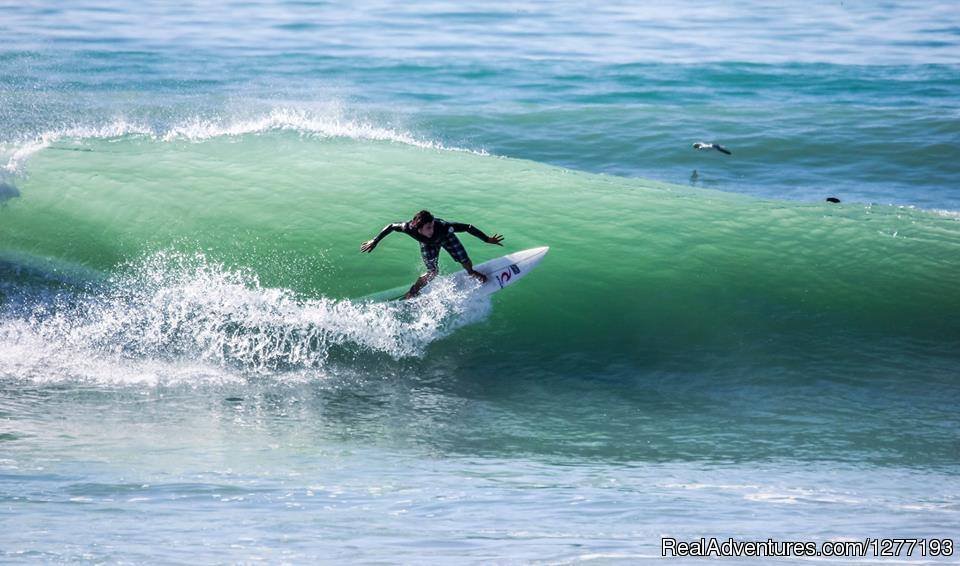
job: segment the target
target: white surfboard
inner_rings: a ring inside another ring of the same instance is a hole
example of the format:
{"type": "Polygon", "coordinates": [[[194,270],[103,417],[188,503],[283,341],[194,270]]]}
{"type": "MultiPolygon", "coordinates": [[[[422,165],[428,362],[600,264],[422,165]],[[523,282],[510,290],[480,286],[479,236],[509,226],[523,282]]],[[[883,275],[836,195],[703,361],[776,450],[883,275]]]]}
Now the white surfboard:
{"type": "MultiPolygon", "coordinates": [[[[537,266],[549,250],[548,246],[544,246],[516,252],[475,265],[474,269],[487,276],[487,281],[474,292],[480,295],[489,295],[515,283],[529,273],[533,268],[537,266]]],[[[364,298],[376,301],[386,301],[399,299],[409,290],[409,286],[404,286],[373,294],[364,298]]],[[[461,270],[456,273],[439,278],[452,281],[457,287],[465,288],[477,281],[461,270]]]]}

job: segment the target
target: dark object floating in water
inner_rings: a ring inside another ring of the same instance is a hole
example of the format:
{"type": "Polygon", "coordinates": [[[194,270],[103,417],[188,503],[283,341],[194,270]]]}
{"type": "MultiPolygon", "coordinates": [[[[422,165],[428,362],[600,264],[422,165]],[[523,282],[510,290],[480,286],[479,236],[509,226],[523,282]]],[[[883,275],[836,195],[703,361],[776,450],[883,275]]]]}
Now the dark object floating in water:
{"type": "Polygon", "coordinates": [[[841,202],[839,198],[833,197],[828,197],[824,200],[826,200],[826,202],[835,203],[839,203],[841,202]]]}
{"type": "Polygon", "coordinates": [[[712,149],[728,155],[732,155],[732,152],[727,149],[719,144],[703,142],[697,142],[693,144],[693,148],[699,150],[710,150],[712,149]]]}
{"type": "Polygon", "coordinates": [[[14,186],[8,183],[4,182],[0,182],[0,204],[6,204],[6,201],[22,196],[18,189],[14,186]]]}
{"type": "Polygon", "coordinates": [[[243,401],[243,397],[228,397],[224,399],[226,402],[230,402],[234,403],[243,401]]]}

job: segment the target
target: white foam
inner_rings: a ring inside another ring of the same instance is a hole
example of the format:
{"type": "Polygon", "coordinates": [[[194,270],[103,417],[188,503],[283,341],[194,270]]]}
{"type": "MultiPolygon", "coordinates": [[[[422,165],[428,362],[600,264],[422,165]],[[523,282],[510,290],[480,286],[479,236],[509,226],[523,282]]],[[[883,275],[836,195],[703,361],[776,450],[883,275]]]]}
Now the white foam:
{"type": "Polygon", "coordinates": [[[73,126],[45,132],[34,138],[28,139],[19,144],[15,144],[3,168],[7,171],[13,173],[19,172],[22,164],[32,155],[41,150],[46,148],[59,141],[67,139],[94,139],[113,138],[128,135],[151,135],[152,131],[148,127],[130,122],[123,119],[119,119],[104,126],[89,127],[85,126],[73,126]]]}
{"type": "Polygon", "coordinates": [[[915,211],[932,214],[946,218],[952,218],[950,219],[960,220],[960,211],[947,209],[925,208],[913,205],[898,205],[890,204],[891,207],[895,207],[900,210],[915,211]]]}
{"type": "Polygon", "coordinates": [[[228,270],[196,254],[158,253],[136,264],[97,291],[80,296],[63,295],[33,306],[29,312],[9,313],[0,321],[0,338],[6,346],[0,352],[0,376],[40,382],[63,381],[156,385],[182,381],[212,383],[231,382],[250,374],[296,375],[306,370],[326,370],[333,349],[345,350],[348,358],[365,353],[381,354],[396,359],[422,355],[431,343],[489,314],[489,299],[476,299],[439,282],[415,302],[379,303],[300,297],[288,290],[262,287],[252,273],[228,270]]]}
{"type": "Polygon", "coordinates": [[[951,210],[943,209],[928,209],[928,212],[947,218],[955,219],[956,220],[960,220],[960,211],[951,210]]]}
{"type": "Polygon", "coordinates": [[[135,135],[147,136],[152,139],[165,142],[185,140],[199,142],[220,137],[238,136],[276,131],[294,131],[310,136],[392,142],[424,149],[473,153],[479,155],[488,155],[487,151],[447,146],[438,142],[419,138],[406,131],[381,127],[369,122],[344,117],[340,111],[334,111],[318,114],[295,108],[276,108],[263,115],[252,118],[208,118],[194,117],[163,129],[158,129],[124,119],[118,119],[104,126],[74,126],[48,131],[14,144],[7,151],[7,163],[2,168],[11,173],[17,173],[22,170],[22,166],[31,155],[58,142],[67,140],[106,139],[135,135]]]}
{"type": "Polygon", "coordinates": [[[0,337],[6,345],[0,351],[0,377],[13,380],[24,380],[39,384],[62,383],[159,386],[186,383],[222,384],[240,382],[241,378],[236,374],[214,365],[184,360],[174,362],[148,359],[131,359],[113,352],[92,347],[79,347],[75,344],[68,346],[50,340],[54,334],[50,328],[39,328],[23,320],[5,320],[0,326],[0,337]]]}

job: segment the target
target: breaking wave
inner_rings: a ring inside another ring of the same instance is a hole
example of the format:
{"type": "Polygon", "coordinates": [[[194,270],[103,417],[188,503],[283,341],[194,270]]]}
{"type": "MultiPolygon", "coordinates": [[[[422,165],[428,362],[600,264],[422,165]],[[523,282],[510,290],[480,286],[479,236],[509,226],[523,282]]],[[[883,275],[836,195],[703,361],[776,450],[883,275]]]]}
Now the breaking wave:
{"type": "Polygon", "coordinates": [[[237,379],[247,375],[296,373],[308,370],[321,377],[339,359],[356,360],[363,355],[395,359],[422,356],[427,346],[465,325],[484,319],[489,311],[489,299],[474,297],[440,280],[415,301],[383,302],[303,297],[290,290],[264,287],[254,272],[229,269],[198,254],[160,252],[120,269],[117,275],[81,290],[39,293],[36,288],[24,289],[19,297],[10,297],[0,323],[0,338],[6,346],[0,352],[0,366],[14,378],[42,381],[73,380],[120,383],[167,383],[185,380],[218,381],[237,379]]]}

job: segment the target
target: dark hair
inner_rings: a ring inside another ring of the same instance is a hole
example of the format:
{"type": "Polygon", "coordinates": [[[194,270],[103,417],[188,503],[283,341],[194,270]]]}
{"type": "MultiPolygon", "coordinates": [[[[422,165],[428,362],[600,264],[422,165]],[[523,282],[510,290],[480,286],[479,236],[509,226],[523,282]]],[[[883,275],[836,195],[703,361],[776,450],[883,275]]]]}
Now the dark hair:
{"type": "Polygon", "coordinates": [[[434,219],[433,215],[427,210],[421,210],[415,214],[411,222],[414,228],[418,228],[423,225],[427,223],[432,222],[434,219]]]}

